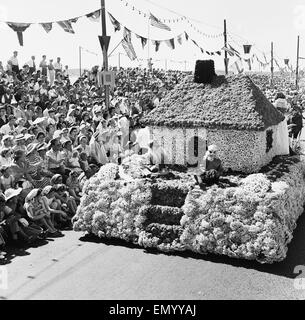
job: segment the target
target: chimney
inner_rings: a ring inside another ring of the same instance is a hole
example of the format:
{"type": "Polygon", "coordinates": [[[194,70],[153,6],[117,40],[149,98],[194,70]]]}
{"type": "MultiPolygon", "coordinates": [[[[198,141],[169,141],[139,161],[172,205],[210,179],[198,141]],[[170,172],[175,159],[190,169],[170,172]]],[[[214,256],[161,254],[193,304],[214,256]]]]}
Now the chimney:
{"type": "Polygon", "coordinates": [[[195,69],[194,82],[197,83],[201,83],[208,84],[212,83],[214,77],[216,76],[214,62],[213,60],[197,60],[196,63],[195,69]]]}

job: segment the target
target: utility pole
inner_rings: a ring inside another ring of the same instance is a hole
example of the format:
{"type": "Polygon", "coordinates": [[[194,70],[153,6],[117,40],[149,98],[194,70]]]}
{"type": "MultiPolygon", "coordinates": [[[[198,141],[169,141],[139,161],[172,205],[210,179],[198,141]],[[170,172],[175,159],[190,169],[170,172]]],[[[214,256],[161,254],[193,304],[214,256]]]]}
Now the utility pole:
{"type": "Polygon", "coordinates": [[[274,67],[273,63],[274,59],[274,54],[273,50],[274,50],[273,46],[273,42],[271,42],[271,84],[273,87],[274,72],[274,67]]]}
{"type": "Polygon", "coordinates": [[[118,56],[118,68],[120,71],[120,57],[121,53],[119,51],[118,56]]]}
{"type": "MultiPolygon", "coordinates": [[[[227,47],[227,29],[226,20],[224,20],[224,43],[226,49],[227,47]]],[[[228,75],[228,54],[226,50],[225,51],[225,74],[228,75]]]]}
{"type": "Polygon", "coordinates": [[[184,67],[185,70],[183,71],[186,71],[186,65],[187,61],[184,61],[184,65],[185,69],[184,67]]]}
{"type": "Polygon", "coordinates": [[[165,59],[165,71],[167,71],[167,59],[165,59]]]}
{"type": "Polygon", "coordinates": [[[79,48],[79,66],[80,78],[82,75],[82,69],[81,54],[81,49],[82,49],[80,45],[79,48]]]}
{"type": "Polygon", "coordinates": [[[298,84],[299,68],[299,48],[300,40],[300,36],[298,36],[297,43],[297,58],[296,73],[296,89],[298,89],[298,84]]]}
{"type": "MultiPolygon", "coordinates": [[[[108,50],[110,39],[109,35],[108,37],[107,35],[106,26],[106,19],[105,0],[101,0],[101,18],[102,32],[102,36],[99,36],[99,40],[102,48],[103,54],[103,71],[108,71],[108,50]]],[[[109,85],[105,85],[105,101],[107,109],[109,109],[110,104],[109,97],[109,85]]]]}

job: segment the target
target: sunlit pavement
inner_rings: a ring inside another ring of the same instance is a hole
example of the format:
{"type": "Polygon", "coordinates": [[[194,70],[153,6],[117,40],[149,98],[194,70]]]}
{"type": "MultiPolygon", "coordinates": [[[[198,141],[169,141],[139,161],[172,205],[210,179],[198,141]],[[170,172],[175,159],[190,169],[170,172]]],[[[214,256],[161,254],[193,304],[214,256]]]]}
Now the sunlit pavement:
{"type": "Polygon", "coordinates": [[[84,241],[82,234],[71,231],[65,232],[65,237],[56,239],[38,248],[29,248],[25,252],[19,251],[16,256],[8,257],[9,263],[0,268],[6,267],[8,274],[7,290],[0,289],[0,295],[1,299],[105,299],[140,299],[270,299],[305,299],[305,288],[301,290],[295,277],[294,270],[296,266],[305,265],[305,215],[300,220],[293,241],[290,246],[287,259],[283,262],[271,265],[261,265],[255,262],[232,259],[215,255],[201,256],[190,255],[177,256],[145,251],[141,248],[125,246],[120,243],[96,243],[89,239],[84,241]]]}

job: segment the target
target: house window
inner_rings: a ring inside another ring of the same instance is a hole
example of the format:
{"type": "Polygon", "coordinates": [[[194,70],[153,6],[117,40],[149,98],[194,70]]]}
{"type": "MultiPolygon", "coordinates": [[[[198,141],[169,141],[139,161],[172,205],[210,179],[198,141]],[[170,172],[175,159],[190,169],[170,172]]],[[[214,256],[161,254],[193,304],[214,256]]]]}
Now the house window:
{"type": "Polygon", "coordinates": [[[194,139],[194,157],[198,158],[198,147],[199,145],[198,136],[195,136],[194,139]]]}
{"type": "Polygon", "coordinates": [[[267,130],[266,135],[266,151],[267,153],[272,149],[273,145],[273,130],[267,130]]]}

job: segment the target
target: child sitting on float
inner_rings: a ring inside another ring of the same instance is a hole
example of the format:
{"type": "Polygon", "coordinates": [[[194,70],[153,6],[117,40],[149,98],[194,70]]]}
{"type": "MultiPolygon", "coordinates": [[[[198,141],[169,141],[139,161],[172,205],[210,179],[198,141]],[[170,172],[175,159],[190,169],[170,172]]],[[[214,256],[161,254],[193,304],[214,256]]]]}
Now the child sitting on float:
{"type": "Polygon", "coordinates": [[[208,147],[208,150],[205,155],[202,163],[200,166],[200,171],[201,171],[199,175],[194,175],[195,181],[196,179],[196,184],[200,185],[204,183],[209,184],[213,184],[218,182],[221,175],[223,175],[224,170],[223,169],[221,160],[217,157],[218,148],[216,145],[212,145],[208,147]]]}

